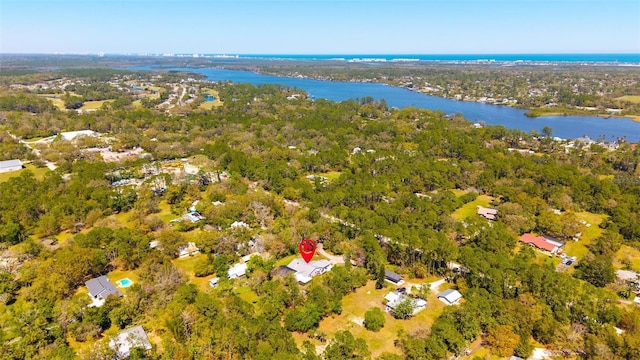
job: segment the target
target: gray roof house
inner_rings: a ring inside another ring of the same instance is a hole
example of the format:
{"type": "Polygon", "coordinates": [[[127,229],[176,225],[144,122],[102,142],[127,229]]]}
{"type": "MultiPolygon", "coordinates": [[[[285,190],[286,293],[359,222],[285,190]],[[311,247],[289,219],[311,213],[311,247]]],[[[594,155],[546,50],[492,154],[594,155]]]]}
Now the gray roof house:
{"type": "Polygon", "coordinates": [[[150,350],[152,346],[142,326],[137,326],[120,332],[115,338],[110,340],[109,347],[116,351],[116,357],[119,359],[124,359],[129,357],[133,348],[143,348],[146,350],[150,350]]]}
{"type": "Polygon", "coordinates": [[[94,299],[98,300],[102,300],[106,299],[109,295],[114,294],[118,296],[122,296],[122,294],[111,282],[106,276],[102,276],[89,280],[85,284],[88,289],[89,295],[94,299]]]}
{"type": "Polygon", "coordinates": [[[394,272],[389,270],[385,270],[385,280],[386,280],[396,285],[401,285],[403,282],[402,276],[394,272]]]}
{"type": "Polygon", "coordinates": [[[22,169],[23,165],[21,161],[17,159],[13,159],[13,160],[0,161],[0,173],[9,172],[18,170],[22,169]]]}
{"type": "Polygon", "coordinates": [[[449,305],[457,304],[462,298],[462,296],[457,290],[449,289],[439,294],[437,298],[446,304],[449,305]]]}
{"type": "Polygon", "coordinates": [[[295,258],[286,266],[290,269],[295,272],[294,276],[299,283],[305,284],[311,281],[312,277],[323,274],[331,270],[333,266],[329,261],[323,259],[315,261],[311,261],[307,264],[302,258],[295,258]]]}

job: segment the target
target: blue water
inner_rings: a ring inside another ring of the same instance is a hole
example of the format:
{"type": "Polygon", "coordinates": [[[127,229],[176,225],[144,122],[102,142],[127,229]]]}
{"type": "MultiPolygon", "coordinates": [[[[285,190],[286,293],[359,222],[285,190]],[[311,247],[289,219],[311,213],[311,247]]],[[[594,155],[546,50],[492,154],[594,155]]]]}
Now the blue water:
{"type": "Polygon", "coordinates": [[[625,137],[630,142],[640,142],[640,123],[624,118],[606,118],[594,116],[549,116],[534,118],[529,118],[524,115],[525,111],[505,106],[459,101],[427,95],[402,88],[376,83],[339,82],[263,75],[247,71],[208,68],[202,69],[183,68],[175,70],[189,71],[199,73],[214,81],[230,81],[238,83],[265,84],[280,84],[301,89],[316,98],[324,98],[335,101],[340,101],[370,96],[377,100],[384,99],[389,106],[400,108],[415,107],[442,111],[446,113],[459,113],[472,122],[483,122],[488,125],[502,125],[508,128],[520,129],[526,132],[533,130],[541,131],[547,125],[553,129],[553,136],[568,139],[573,139],[585,136],[597,139],[603,136],[608,141],[612,141],[619,137],[625,137]]]}
{"type": "Polygon", "coordinates": [[[129,279],[127,278],[123,278],[116,283],[118,283],[120,287],[127,287],[131,286],[133,282],[129,279]]]}
{"type": "MultiPolygon", "coordinates": [[[[244,54],[238,55],[239,60],[245,58],[264,59],[281,59],[304,60],[343,60],[347,61],[355,59],[372,59],[390,61],[402,59],[403,60],[412,59],[420,61],[445,61],[449,62],[464,61],[473,61],[484,60],[500,62],[514,62],[518,61],[531,62],[561,62],[594,63],[640,63],[640,54],[636,53],[623,53],[619,54],[310,54],[306,55],[286,54],[244,54]]],[[[208,56],[217,56],[215,55],[205,55],[208,56]]]]}
{"type": "Polygon", "coordinates": [[[210,102],[215,101],[215,97],[211,96],[213,95],[208,94],[207,93],[204,97],[205,102],[210,102]]]}

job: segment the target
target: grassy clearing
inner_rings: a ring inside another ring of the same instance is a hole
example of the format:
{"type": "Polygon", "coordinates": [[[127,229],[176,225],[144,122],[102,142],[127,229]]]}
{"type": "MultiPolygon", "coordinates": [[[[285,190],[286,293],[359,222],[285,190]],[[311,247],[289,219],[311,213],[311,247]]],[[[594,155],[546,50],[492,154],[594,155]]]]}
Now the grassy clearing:
{"type": "Polygon", "coordinates": [[[319,176],[323,176],[326,177],[328,182],[331,182],[338,178],[341,174],[341,172],[336,171],[333,171],[329,172],[316,174],[319,176]]]}
{"type": "Polygon", "coordinates": [[[637,272],[640,272],[640,250],[631,247],[626,245],[624,245],[616,252],[614,260],[614,267],[617,269],[622,269],[626,268],[626,262],[630,263],[631,269],[637,272]]]}
{"type": "Polygon", "coordinates": [[[37,96],[43,97],[52,102],[54,106],[56,106],[57,109],[62,111],[66,111],[66,109],[64,105],[64,101],[60,98],[63,94],[40,94],[37,96]]]}
{"type": "Polygon", "coordinates": [[[457,220],[463,220],[470,217],[475,215],[477,211],[477,206],[488,207],[493,199],[491,196],[485,195],[479,195],[475,200],[466,204],[460,208],[455,211],[452,215],[453,218],[457,220]]]}
{"type": "Polygon", "coordinates": [[[11,178],[20,176],[22,172],[31,171],[38,180],[42,180],[44,177],[44,175],[50,171],[47,167],[38,168],[31,164],[25,164],[25,168],[21,170],[13,171],[12,172],[0,173],[0,183],[8,181],[11,178]]]}
{"type": "Polygon", "coordinates": [[[622,96],[615,99],[616,100],[624,101],[634,103],[640,103],[640,96],[638,95],[625,95],[627,96],[622,96]]]}
{"type": "Polygon", "coordinates": [[[162,200],[158,205],[160,212],[156,214],[155,215],[159,216],[163,222],[163,223],[168,224],[170,220],[177,218],[178,216],[175,215],[171,213],[171,208],[169,204],[164,200],[162,200]]]}
{"type": "MultiPolygon", "coordinates": [[[[362,324],[365,312],[374,307],[384,308],[382,302],[385,295],[394,288],[390,286],[379,290],[375,289],[375,281],[369,281],[365,286],[343,298],[342,303],[343,309],[340,315],[326,318],[321,321],[318,330],[327,334],[327,338],[331,339],[338,330],[349,330],[354,336],[364,338],[374,358],[384,352],[400,354],[400,350],[393,345],[399,330],[404,329],[407,333],[412,334],[418,331],[428,330],[446,306],[436,299],[437,294],[432,294],[427,298],[428,303],[427,308],[408,320],[396,320],[389,314],[385,312],[385,326],[378,332],[367,331],[362,324]]],[[[294,338],[300,346],[304,340],[310,339],[304,334],[294,334],[294,338]]],[[[321,345],[317,340],[311,340],[316,345],[321,345]]]]}
{"type": "Polygon", "coordinates": [[[585,221],[592,226],[583,228],[583,234],[578,242],[568,241],[564,249],[565,253],[570,256],[575,256],[579,259],[583,258],[588,252],[588,247],[592,242],[595,239],[601,235],[603,231],[598,225],[606,219],[606,215],[600,214],[595,214],[587,212],[582,212],[580,213],[575,213],[578,219],[585,221]]]}
{"type": "Polygon", "coordinates": [[[215,107],[223,106],[223,102],[219,99],[219,95],[218,91],[212,89],[204,88],[200,90],[204,94],[208,94],[216,98],[212,101],[206,101],[201,104],[200,104],[199,108],[202,109],[206,110],[210,110],[215,107]]]}
{"type": "Polygon", "coordinates": [[[105,102],[111,102],[115,100],[111,99],[110,100],[90,101],[86,101],[80,109],[81,110],[96,110],[101,108],[105,102]]]}
{"type": "Polygon", "coordinates": [[[460,197],[466,194],[467,192],[466,190],[458,189],[450,189],[449,191],[453,193],[456,197],[460,197]]]}
{"type": "Polygon", "coordinates": [[[247,286],[240,286],[242,287],[237,287],[234,291],[235,295],[236,294],[242,299],[246,301],[251,304],[255,304],[259,300],[259,296],[252,290],[247,286]]]}

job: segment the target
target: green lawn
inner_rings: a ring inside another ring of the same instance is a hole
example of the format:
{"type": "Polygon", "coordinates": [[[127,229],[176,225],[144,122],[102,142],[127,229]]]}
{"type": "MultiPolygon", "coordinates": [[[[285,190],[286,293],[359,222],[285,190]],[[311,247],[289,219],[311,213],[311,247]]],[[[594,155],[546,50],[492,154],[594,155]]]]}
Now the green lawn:
{"type": "Polygon", "coordinates": [[[25,168],[21,170],[13,171],[12,172],[0,173],[0,183],[7,181],[11,178],[20,176],[21,173],[25,171],[30,171],[35,174],[36,179],[41,180],[43,179],[45,174],[50,171],[47,167],[38,168],[31,164],[25,164],[25,168]]]}
{"type": "Polygon", "coordinates": [[[487,195],[479,195],[475,200],[466,204],[460,208],[455,211],[452,215],[453,218],[457,220],[463,220],[470,217],[475,215],[477,212],[477,206],[488,207],[491,202],[493,198],[487,195]]]}
{"type": "Polygon", "coordinates": [[[591,224],[591,227],[583,227],[583,234],[578,242],[570,241],[567,242],[563,250],[568,256],[575,256],[581,259],[588,253],[588,245],[590,245],[592,241],[601,235],[603,230],[598,225],[606,219],[606,215],[589,213],[587,212],[582,212],[580,213],[576,213],[577,218],[591,224]]]}
{"type": "Polygon", "coordinates": [[[332,171],[330,172],[323,173],[319,173],[316,175],[326,177],[328,182],[331,182],[336,179],[341,175],[341,172],[336,171],[332,171]]]}
{"type": "Polygon", "coordinates": [[[84,102],[82,108],[81,106],[80,110],[95,110],[100,109],[105,102],[111,102],[115,100],[101,100],[99,101],[88,101],[84,102]]]}
{"type": "Polygon", "coordinates": [[[625,95],[627,96],[622,96],[615,99],[618,100],[625,101],[635,103],[640,103],[640,96],[638,95],[625,95]]]}
{"type": "Polygon", "coordinates": [[[628,261],[631,265],[632,270],[640,273],[640,250],[631,247],[626,245],[624,245],[616,252],[614,260],[614,265],[616,269],[623,269],[626,267],[624,263],[628,261]]]}

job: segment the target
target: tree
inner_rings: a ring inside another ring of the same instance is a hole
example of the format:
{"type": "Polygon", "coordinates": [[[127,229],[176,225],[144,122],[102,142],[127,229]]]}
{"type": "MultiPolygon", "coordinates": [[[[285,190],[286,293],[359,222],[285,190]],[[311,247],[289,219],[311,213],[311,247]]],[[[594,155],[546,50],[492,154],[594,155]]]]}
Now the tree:
{"type": "Polygon", "coordinates": [[[408,298],[406,298],[406,299],[397,304],[395,308],[393,310],[393,314],[396,319],[407,319],[413,315],[414,310],[414,306],[412,300],[408,298]]]}
{"type": "Polygon", "coordinates": [[[545,137],[551,137],[553,134],[553,130],[552,128],[548,126],[544,126],[542,129],[542,135],[545,137]]]}
{"type": "Polygon", "coordinates": [[[520,338],[514,331],[512,325],[492,325],[487,330],[486,342],[493,349],[498,356],[502,357],[506,357],[513,354],[515,349],[520,343],[520,338]]]}
{"type": "Polygon", "coordinates": [[[326,348],[324,354],[325,360],[363,359],[366,359],[371,355],[364,339],[360,338],[355,338],[352,333],[347,330],[343,331],[339,331],[336,333],[334,338],[326,348]]]}
{"type": "Polygon", "coordinates": [[[375,307],[365,312],[364,318],[364,325],[366,329],[371,331],[378,332],[383,326],[384,328],[385,320],[384,314],[380,308],[375,307]]]}

